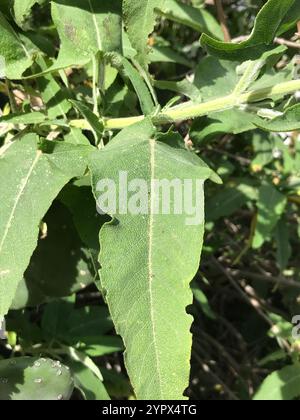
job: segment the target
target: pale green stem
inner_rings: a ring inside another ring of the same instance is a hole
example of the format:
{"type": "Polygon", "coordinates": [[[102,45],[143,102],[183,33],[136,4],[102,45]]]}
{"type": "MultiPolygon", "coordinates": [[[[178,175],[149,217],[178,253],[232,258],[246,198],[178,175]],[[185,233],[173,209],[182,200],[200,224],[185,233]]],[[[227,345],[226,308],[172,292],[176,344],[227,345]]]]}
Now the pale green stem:
{"type": "Polygon", "coordinates": [[[150,92],[155,105],[158,106],[159,106],[159,104],[157,98],[156,93],[152,85],[150,78],[148,74],[144,69],[136,60],[132,59],[132,61],[135,66],[144,80],[150,92]]]}
{"type": "Polygon", "coordinates": [[[98,117],[99,115],[98,105],[99,95],[100,97],[98,84],[99,80],[99,59],[97,55],[95,56],[93,56],[93,61],[92,59],[93,67],[93,105],[94,105],[93,109],[94,115],[95,113],[98,117]]]}
{"type": "MultiPolygon", "coordinates": [[[[223,111],[244,104],[249,104],[261,101],[277,95],[284,95],[293,93],[300,89],[300,80],[294,80],[269,87],[250,91],[237,95],[232,94],[230,95],[206,102],[195,104],[188,102],[164,111],[153,118],[153,123],[158,125],[176,122],[191,119],[209,114],[213,112],[223,111]]],[[[121,129],[129,126],[143,120],[145,118],[142,114],[141,116],[122,118],[116,118],[112,119],[108,118],[104,118],[105,128],[108,130],[121,129]]],[[[85,120],[72,120],[70,124],[82,129],[91,129],[85,120]]]]}

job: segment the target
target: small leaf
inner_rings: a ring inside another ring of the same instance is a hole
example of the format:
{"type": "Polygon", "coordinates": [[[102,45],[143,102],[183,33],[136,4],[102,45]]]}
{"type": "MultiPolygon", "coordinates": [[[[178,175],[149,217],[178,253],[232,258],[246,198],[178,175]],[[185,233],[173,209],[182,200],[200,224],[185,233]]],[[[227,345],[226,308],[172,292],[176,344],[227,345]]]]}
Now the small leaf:
{"type": "Polygon", "coordinates": [[[44,3],[49,0],[14,0],[14,14],[16,22],[21,28],[23,24],[25,19],[29,16],[32,8],[36,3],[40,4],[40,5],[44,3]]]}
{"type": "MultiPolygon", "coordinates": [[[[37,79],[38,88],[40,92],[43,102],[46,108],[47,115],[49,119],[54,119],[58,117],[62,116],[66,119],[66,115],[71,108],[71,105],[68,99],[69,96],[65,89],[59,84],[51,74],[46,74],[46,75],[37,79]]],[[[47,68],[46,64],[44,59],[39,59],[38,63],[44,72],[47,68]]]]}
{"type": "Polygon", "coordinates": [[[18,124],[22,125],[39,124],[45,121],[46,119],[46,115],[41,112],[39,112],[35,111],[37,112],[32,112],[16,114],[11,114],[1,117],[0,118],[0,123],[3,124],[11,124],[18,125],[18,124]]]}
{"type": "Polygon", "coordinates": [[[253,248],[257,249],[261,247],[264,242],[268,240],[276,225],[280,219],[285,209],[287,202],[287,198],[282,194],[271,184],[266,183],[261,186],[259,191],[259,195],[257,203],[258,211],[257,223],[256,228],[255,234],[253,242],[253,248]]]}
{"type": "MultiPolygon", "coordinates": [[[[5,62],[4,65],[4,73],[7,78],[12,79],[21,79],[23,74],[31,65],[33,61],[33,55],[31,51],[29,51],[23,41],[8,22],[2,13],[0,13],[0,56],[4,57],[5,62]]],[[[2,67],[3,63],[0,64],[2,67]]]]}
{"type": "Polygon", "coordinates": [[[155,44],[149,54],[149,61],[152,63],[160,62],[167,63],[175,63],[183,65],[190,68],[193,66],[193,63],[186,58],[185,59],[184,55],[180,54],[173,49],[169,47],[163,46],[157,46],[155,44]]]}
{"type": "Polygon", "coordinates": [[[253,135],[253,147],[255,154],[255,156],[251,163],[251,167],[254,172],[258,172],[262,170],[268,164],[273,161],[274,157],[273,158],[274,143],[273,139],[270,135],[263,132],[258,132],[258,129],[253,135]]]}
{"type": "Polygon", "coordinates": [[[287,366],[280,370],[274,372],[266,378],[259,389],[255,395],[253,399],[257,401],[266,401],[270,400],[275,401],[283,401],[292,400],[300,396],[300,367],[297,363],[296,365],[287,366]]]}
{"type": "Polygon", "coordinates": [[[248,202],[255,198],[255,190],[254,186],[249,182],[248,184],[246,180],[240,180],[239,184],[234,187],[229,187],[222,189],[218,191],[211,197],[206,200],[206,205],[207,222],[215,221],[223,217],[227,217],[231,215],[244,206],[248,202]]]}
{"type": "Polygon", "coordinates": [[[260,57],[262,53],[273,47],[271,45],[278,32],[279,27],[285,20],[287,14],[298,0],[268,0],[257,15],[252,33],[247,40],[240,43],[228,43],[219,41],[205,34],[202,35],[201,40],[201,45],[207,50],[209,54],[214,55],[222,59],[239,61],[254,60],[260,57]]]}
{"type": "Polygon", "coordinates": [[[148,61],[147,52],[148,54],[148,48],[147,44],[148,40],[148,36],[152,33],[155,25],[156,19],[155,9],[163,6],[165,0],[123,0],[123,16],[127,32],[132,46],[138,52],[138,59],[144,67],[146,66],[148,61]]]}
{"type": "Polygon", "coordinates": [[[281,271],[286,269],[290,258],[292,254],[292,250],[289,238],[289,231],[288,222],[286,218],[282,218],[277,225],[274,234],[277,246],[277,250],[276,255],[277,259],[277,263],[281,271]]]}
{"type": "Polygon", "coordinates": [[[110,400],[109,396],[102,381],[99,380],[92,371],[79,362],[75,362],[71,361],[68,365],[71,367],[74,378],[75,383],[75,387],[81,391],[83,395],[86,400],[95,400],[99,401],[106,400],[110,400]]]}
{"type": "Polygon", "coordinates": [[[129,79],[139,99],[140,104],[142,111],[144,115],[148,115],[152,113],[154,109],[154,103],[149,90],[144,80],[138,71],[130,62],[130,61],[118,54],[114,53],[109,55],[110,61],[112,66],[116,68],[125,79],[129,79]]]}
{"type": "Polygon", "coordinates": [[[0,361],[0,400],[69,400],[72,394],[74,386],[74,382],[69,369],[58,361],[40,358],[21,357],[0,361]]]}
{"type": "Polygon", "coordinates": [[[206,33],[215,36],[220,39],[223,39],[223,34],[220,26],[212,14],[207,11],[203,8],[197,7],[197,8],[190,5],[184,3],[180,0],[165,0],[162,6],[157,9],[157,13],[167,18],[180,24],[185,25],[201,33],[206,33]]]}
{"type": "Polygon", "coordinates": [[[285,111],[282,115],[278,116],[273,119],[269,121],[264,121],[262,118],[260,121],[256,121],[255,124],[258,127],[264,130],[274,132],[286,132],[295,131],[300,129],[300,103],[292,106],[285,110],[285,111]]]}
{"type": "Polygon", "coordinates": [[[102,138],[102,137],[104,129],[104,125],[103,124],[97,115],[93,113],[93,112],[87,105],[82,102],[73,100],[69,100],[74,106],[82,115],[89,124],[94,135],[95,139],[97,143],[97,145],[102,138]]]}

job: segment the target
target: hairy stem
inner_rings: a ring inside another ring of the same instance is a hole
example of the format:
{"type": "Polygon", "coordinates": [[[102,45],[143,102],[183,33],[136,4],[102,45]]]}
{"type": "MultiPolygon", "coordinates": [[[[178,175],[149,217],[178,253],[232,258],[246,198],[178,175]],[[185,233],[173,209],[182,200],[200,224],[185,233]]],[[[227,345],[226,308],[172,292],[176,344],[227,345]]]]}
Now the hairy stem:
{"type": "MultiPolygon", "coordinates": [[[[155,125],[159,125],[183,121],[206,115],[211,113],[233,108],[245,104],[249,104],[261,101],[277,95],[284,95],[293,93],[300,89],[300,80],[294,80],[276,85],[261,89],[251,90],[239,95],[232,94],[227,96],[218,98],[210,101],[197,104],[189,102],[170,108],[153,117],[153,122],[155,125]]],[[[119,118],[109,119],[111,118],[104,118],[105,129],[109,130],[122,129],[143,120],[146,116],[142,115],[133,117],[119,118]]],[[[89,124],[84,120],[74,120],[70,122],[70,124],[79,128],[89,130],[90,128],[89,124]]]]}

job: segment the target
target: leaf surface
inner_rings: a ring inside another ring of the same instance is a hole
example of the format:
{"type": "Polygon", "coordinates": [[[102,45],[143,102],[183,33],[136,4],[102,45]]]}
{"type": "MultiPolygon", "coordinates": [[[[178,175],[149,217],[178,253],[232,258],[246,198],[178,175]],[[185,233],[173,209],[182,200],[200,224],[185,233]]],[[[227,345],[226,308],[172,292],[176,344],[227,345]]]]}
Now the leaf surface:
{"type": "Polygon", "coordinates": [[[261,9],[256,18],[254,27],[252,32],[248,39],[240,43],[230,43],[222,42],[213,38],[206,34],[203,34],[201,38],[201,45],[207,50],[209,54],[214,55],[222,59],[239,61],[252,60],[259,58],[261,54],[270,49],[272,43],[279,31],[282,24],[284,23],[288,13],[298,0],[269,0],[261,9]]]}
{"type": "Polygon", "coordinates": [[[0,66],[4,65],[4,73],[7,78],[12,79],[20,79],[25,70],[32,64],[33,60],[32,54],[27,48],[19,36],[12,27],[0,11],[0,56],[3,56],[5,63],[0,62],[0,66]]]}
{"type": "MultiPolygon", "coordinates": [[[[167,138],[155,140],[154,129],[151,123],[147,120],[123,130],[107,147],[93,155],[90,165],[95,197],[100,198],[96,187],[100,180],[106,178],[114,180],[117,186],[117,194],[122,194],[124,190],[118,188],[119,170],[128,172],[128,182],[138,179],[145,180],[148,186],[149,214],[124,214],[120,206],[113,220],[102,228],[100,239],[101,286],[104,290],[114,323],[125,344],[126,350],[126,365],[138,399],[183,399],[183,393],[188,384],[190,363],[191,341],[190,327],[192,321],[191,316],[186,314],[186,308],[192,301],[192,294],[189,285],[198,268],[203,238],[204,214],[204,204],[203,187],[204,181],[212,175],[212,171],[194,154],[178,147],[171,147],[166,143],[167,138]],[[152,203],[157,196],[151,182],[154,179],[191,179],[199,182],[198,191],[200,202],[199,225],[187,225],[186,214],[155,214],[152,203]]],[[[167,139],[172,140],[174,134],[169,134],[167,139]]]]}
{"type": "Polygon", "coordinates": [[[155,12],[155,8],[161,8],[164,4],[165,0],[123,0],[123,16],[128,35],[133,48],[137,51],[139,60],[142,64],[146,64],[148,60],[147,56],[148,48],[147,43],[148,37],[153,31],[157,16],[155,12]]]}
{"type": "Polygon", "coordinates": [[[288,401],[300,396],[300,366],[298,364],[290,366],[287,366],[280,370],[274,372],[267,377],[255,395],[254,400],[258,401],[283,400],[288,401]]]}
{"type": "Polygon", "coordinates": [[[61,42],[61,46],[57,60],[51,70],[62,68],[86,64],[99,52],[110,52],[114,51],[121,52],[122,38],[121,9],[121,0],[103,0],[99,1],[95,0],[56,0],[52,2],[52,17],[59,34],[61,42]]]}
{"type": "Polygon", "coordinates": [[[43,150],[37,148],[37,138],[35,134],[30,134],[10,145],[0,156],[0,176],[7,181],[0,184],[0,194],[2,202],[0,209],[0,317],[6,314],[12,302],[19,282],[23,276],[37,243],[40,222],[58,193],[71,178],[82,175],[86,167],[86,160],[91,148],[86,146],[77,146],[56,142],[45,141],[42,147],[43,150]]]}

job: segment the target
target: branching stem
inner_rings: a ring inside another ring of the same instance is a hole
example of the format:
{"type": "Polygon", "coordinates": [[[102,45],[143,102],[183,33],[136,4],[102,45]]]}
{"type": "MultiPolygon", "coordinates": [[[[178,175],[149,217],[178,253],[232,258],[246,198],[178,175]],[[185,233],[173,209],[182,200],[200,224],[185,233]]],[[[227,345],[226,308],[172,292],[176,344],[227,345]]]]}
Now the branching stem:
{"type": "MultiPolygon", "coordinates": [[[[221,111],[245,104],[249,104],[265,100],[276,95],[284,95],[291,94],[299,90],[300,90],[300,80],[294,80],[265,88],[248,91],[239,95],[232,94],[227,96],[218,98],[210,101],[196,104],[191,102],[187,102],[178,106],[173,107],[160,113],[153,118],[153,123],[156,125],[160,125],[173,123],[191,119],[210,114],[211,113],[221,111]]],[[[139,116],[120,118],[104,118],[104,122],[106,130],[116,130],[124,128],[143,120],[145,118],[144,114],[139,116]]],[[[74,120],[70,122],[70,124],[79,128],[89,130],[90,128],[89,124],[84,120],[74,120]]]]}

